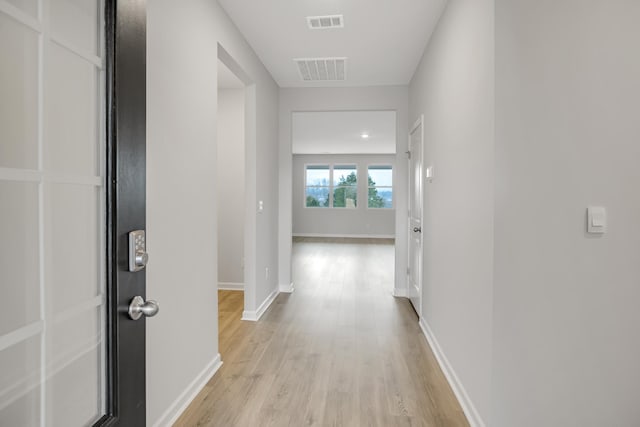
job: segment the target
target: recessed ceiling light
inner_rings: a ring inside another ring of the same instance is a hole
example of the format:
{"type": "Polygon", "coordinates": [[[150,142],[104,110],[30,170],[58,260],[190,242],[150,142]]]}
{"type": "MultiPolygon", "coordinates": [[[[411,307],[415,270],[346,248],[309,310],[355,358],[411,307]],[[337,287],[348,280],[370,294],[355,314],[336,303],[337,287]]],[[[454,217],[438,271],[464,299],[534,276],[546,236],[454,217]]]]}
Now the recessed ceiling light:
{"type": "Polygon", "coordinates": [[[367,132],[363,132],[361,135],[361,136],[363,139],[367,139],[369,138],[369,134],[367,132]]]}

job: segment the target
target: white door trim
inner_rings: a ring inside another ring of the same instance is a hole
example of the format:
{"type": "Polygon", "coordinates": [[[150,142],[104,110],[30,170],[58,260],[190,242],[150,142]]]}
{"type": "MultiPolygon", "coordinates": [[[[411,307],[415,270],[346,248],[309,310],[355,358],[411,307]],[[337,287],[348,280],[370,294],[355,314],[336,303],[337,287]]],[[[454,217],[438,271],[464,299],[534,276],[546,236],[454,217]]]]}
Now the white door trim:
{"type": "MultiPolygon", "coordinates": [[[[424,114],[422,114],[414,123],[410,129],[409,134],[409,142],[411,137],[411,136],[419,126],[423,125],[424,121],[424,114]]],[[[421,132],[421,136],[422,144],[424,141],[424,127],[421,132]]]]}

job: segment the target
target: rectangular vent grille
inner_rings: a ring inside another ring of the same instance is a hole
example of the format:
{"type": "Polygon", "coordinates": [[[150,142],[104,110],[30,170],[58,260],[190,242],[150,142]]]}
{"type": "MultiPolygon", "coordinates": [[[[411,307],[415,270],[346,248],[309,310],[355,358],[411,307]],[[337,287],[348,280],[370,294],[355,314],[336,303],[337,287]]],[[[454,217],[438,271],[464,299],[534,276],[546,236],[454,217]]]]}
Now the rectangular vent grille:
{"type": "Polygon", "coordinates": [[[337,57],[333,58],[304,58],[294,59],[298,66],[298,70],[303,81],[342,81],[346,80],[346,64],[347,58],[341,57],[337,57]]]}
{"type": "Polygon", "coordinates": [[[329,15],[325,16],[311,16],[307,17],[307,23],[310,29],[319,29],[344,28],[344,22],[343,15],[329,15]]]}

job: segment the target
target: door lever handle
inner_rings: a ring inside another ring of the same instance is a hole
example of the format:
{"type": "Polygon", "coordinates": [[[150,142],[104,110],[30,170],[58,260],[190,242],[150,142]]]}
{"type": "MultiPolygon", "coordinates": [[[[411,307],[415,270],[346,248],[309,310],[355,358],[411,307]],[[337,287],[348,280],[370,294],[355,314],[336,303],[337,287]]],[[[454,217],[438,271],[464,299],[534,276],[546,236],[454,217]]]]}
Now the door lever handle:
{"type": "Polygon", "coordinates": [[[149,300],[145,302],[141,296],[135,296],[131,302],[129,306],[128,313],[131,319],[137,320],[143,315],[147,317],[152,317],[156,315],[159,310],[159,306],[157,302],[153,300],[149,300]]]}
{"type": "Polygon", "coordinates": [[[420,233],[421,233],[421,227],[414,227],[413,230],[413,232],[420,233]]]}

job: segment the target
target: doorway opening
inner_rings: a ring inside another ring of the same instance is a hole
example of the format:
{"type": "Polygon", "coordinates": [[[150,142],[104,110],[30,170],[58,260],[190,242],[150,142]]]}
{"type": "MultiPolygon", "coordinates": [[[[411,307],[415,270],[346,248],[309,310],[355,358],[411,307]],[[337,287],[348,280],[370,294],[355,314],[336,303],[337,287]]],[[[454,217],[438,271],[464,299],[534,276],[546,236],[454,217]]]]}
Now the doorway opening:
{"type": "MultiPolygon", "coordinates": [[[[377,111],[317,111],[292,113],[292,231],[293,243],[312,241],[371,245],[382,244],[388,246],[395,244],[397,202],[395,185],[396,165],[396,111],[377,111]]],[[[386,270],[390,271],[390,279],[384,284],[391,295],[394,290],[394,250],[391,246],[391,262],[386,270]]]]}
{"type": "Polygon", "coordinates": [[[244,292],[244,244],[245,226],[244,222],[245,206],[245,141],[244,137],[245,85],[222,62],[218,60],[217,158],[217,188],[218,272],[218,290],[244,292]]]}
{"type": "Polygon", "coordinates": [[[246,313],[255,309],[255,270],[256,224],[257,220],[255,208],[256,186],[255,164],[256,160],[256,133],[255,128],[256,94],[255,85],[248,75],[224,48],[218,44],[217,108],[216,177],[217,225],[217,253],[215,261],[217,266],[218,312],[218,336],[221,355],[224,350],[226,339],[225,325],[231,322],[236,323],[247,318],[246,313]]]}

